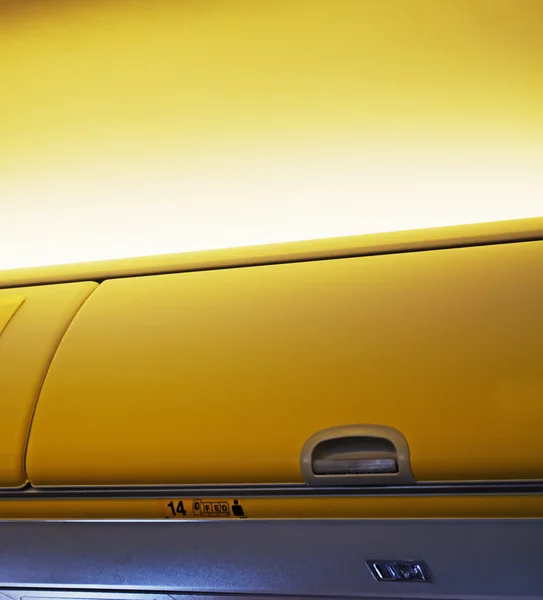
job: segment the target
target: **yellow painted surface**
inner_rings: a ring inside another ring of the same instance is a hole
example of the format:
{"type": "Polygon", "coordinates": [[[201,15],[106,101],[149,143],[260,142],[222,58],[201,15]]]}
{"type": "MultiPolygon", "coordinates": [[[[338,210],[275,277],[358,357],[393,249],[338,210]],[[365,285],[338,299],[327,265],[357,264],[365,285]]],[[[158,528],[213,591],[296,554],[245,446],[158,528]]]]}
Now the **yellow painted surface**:
{"type": "Polygon", "coordinates": [[[29,442],[27,466],[30,481],[37,486],[300,482],[299,456],[303,444],[315,432],[332,426],[365,423],[393,426],[403,432],[410,446],[413,473],[417,481],[543,478],[542,439],[543,241],[512,244],[112,280],[104,282],[81,309],[60,345],[40,396],[29,442]]]}
{"type": "Polygon", "coordinates": [[[543,92],[543,3],[539,0],[245,0],[212,1],[138,0],[0,0],[0,213],[3,227],[0,247],[0,269],[168,253],[535,216],[542,216],[543,92]]]}
{"type": "Polygon", "coordinates": [[[348,237],[207,251],[106,261],[35,268],[0,271],[0,288],[23,285],[110,278],[170,272],[181,272],[263,264],[271,264],[351,256],[359,256],[430,249],[448,248],[501,242],[543,240],[543,217],[526,219],[407,231],[363,235],[348,237]]]}
{"type": "Polygon", "coordinates": [[[23,156],[36,159],[39,151],[49,150],[48,164],[53,166],[60,157],[70,159],[72,151],[106,150],[110,157],[133,146],[140,155],[146,142],[154,142],[154,149],[167,157],[177,141],[185,152],[221,135],[260,138],[288,130],[292,134],[352,126],[359,133],[397,128],[403,131],[463,128],[516,127],[524,136],[541,134],[543,123],[543,91],[540,80],[543,52],[541,41],[543,10],[538,0],[447,0],[440,2],[390,0],[386,4],[373,0],[280,0],[255,4],[249,0],[205,3],[156,0],[151,5],[131,0],[107,2],[96,0],[83,4],[54,0],[36,3],[26,0],[3,0],[0,4],[4,86],[0,107],[12,117],[2,121],[15,156],[3,146],[2,159],[14,161],[23,156]]]}
{"type": "Polygon", "coordinates": [[[15,313],[19,308],[24,301],[25,297],[21,295],[6,295],[7,297],[0,299],[0,335],[15,313]]]}
{"type": "MultiPolygon", "coordinates": [[[[543,518],[543,496],[521,496],[396,497],[338,498],[257,498],[239,499],[247,519],[294,518],[322,519],[327,518],[543,518]]],[[[176,506],[181,499],[187,509],[186,515],[180,514],[177,519],[200,519],[191,510],[195,498],[173,498],[165,499],[91,500],[87,499],[61,500],[0,500],[0,519],[158,519],[173,518],[168,504],[173,501],[176,506]]],[[[217,501],[231,501],[231,499],[217,499],[217,501]]]]}
{"type": "Polygon", "coordinates": [[[4,290],[0,290],[0,318],[2,314],[2,306],[21,304],[0,337],[0,487],[20,487],[27,481],[24,465],[24,457],[28,433],[35,405],[47,368],[56,349],[73,316],[98,284],[91,282],[4,290]],[[24,303],[19,302],[24,296],[24,303]]]}

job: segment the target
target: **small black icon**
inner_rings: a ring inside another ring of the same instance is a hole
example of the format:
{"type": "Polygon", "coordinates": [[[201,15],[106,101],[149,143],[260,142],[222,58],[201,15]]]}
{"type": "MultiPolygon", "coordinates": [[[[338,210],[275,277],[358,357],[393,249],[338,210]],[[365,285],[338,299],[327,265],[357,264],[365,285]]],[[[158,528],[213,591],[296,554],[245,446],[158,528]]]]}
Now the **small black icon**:
{"type": "Polygon", "coordinates": [[[237,499],[236,498],[233,502],[232,509],[232,514],[237,517],[244,518],[246,518],[245,515],[244,511],[242,507],[237,499]]]}

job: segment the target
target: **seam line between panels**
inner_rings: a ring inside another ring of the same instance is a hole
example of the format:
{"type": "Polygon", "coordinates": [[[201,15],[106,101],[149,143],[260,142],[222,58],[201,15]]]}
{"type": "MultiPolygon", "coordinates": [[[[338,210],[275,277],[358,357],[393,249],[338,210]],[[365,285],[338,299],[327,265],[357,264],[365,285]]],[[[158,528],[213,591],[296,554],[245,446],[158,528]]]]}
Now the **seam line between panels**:
{"type": "MultiPolygon", "coordinates": [[[[202,264],[188,265],[176,267],[154,268],[143,267],[140,272],[116,273],[92,274],[77,276],[69,276],[59,275],[57,279],[53,276],[31,278],[26,282],[15,281],[11,283],[0,283],[0,289],[20,288],[54,284],[82,282],[90,280],[100,284],[106,281],[140,277],[178,274],[196,272],[262,267],[266,266],[340,260],[357,258],[449,250],[465,248],[506,245],[539,242],[543,241],[543,231],[536,231],[525,235],[521,235],[507,239],[473,240],[443,240],[426,244],[416,244],[385,249],[366,249],[324,252],[313,255],[305,253],[257,258],[253,260],[234,259],[230,262],[222,263],[221,261],[211,260],[202,264]]],[[[84,269],[85,264],[81,263],[80,268],[84,269]]]]}
{"type": "Polygon", "coordinates": [[[95,281],[89,281],[89,283],[96,283],[96,287],[90,292],[68,321],[64,329],[60,335],[58,341],[53,349],[42,374],[40,382],[37,389],[27,430],[26,435],[23,453],[23,469],[26,480],[26,485],[31,485],[27,471],[27,455],[30,437],[37,407],[44,384],[52,363],[57,353],[58,349],[63,341],[68,330],[84,305],[100,286],[100,283],[95,281]]]}

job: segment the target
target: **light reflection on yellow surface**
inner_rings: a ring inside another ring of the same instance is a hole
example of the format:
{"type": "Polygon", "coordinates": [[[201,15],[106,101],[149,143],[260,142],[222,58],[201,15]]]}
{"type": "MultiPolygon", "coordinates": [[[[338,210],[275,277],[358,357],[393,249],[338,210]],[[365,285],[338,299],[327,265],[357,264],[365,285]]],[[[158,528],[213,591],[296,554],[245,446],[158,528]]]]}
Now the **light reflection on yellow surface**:
{"type": "Polygon", "coordinates": [[[174,0],[99,2],[0,1],[0,268],[69,262],[524,217],[543,215],[543,4],[538,0],[276,0],[272,2],[174,0]]]}

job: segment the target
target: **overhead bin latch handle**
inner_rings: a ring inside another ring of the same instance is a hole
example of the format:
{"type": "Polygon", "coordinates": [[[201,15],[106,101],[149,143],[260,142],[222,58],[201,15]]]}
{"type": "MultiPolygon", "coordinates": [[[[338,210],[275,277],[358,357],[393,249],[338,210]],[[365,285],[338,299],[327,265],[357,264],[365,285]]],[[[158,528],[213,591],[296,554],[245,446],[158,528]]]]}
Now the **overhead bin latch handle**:
{"type": "Polygon", "coordinates": [[[404,436],[397,430],[391,427],[376,425],[347,425],[322,430],[311,437],[304,445],[301,455],[301,467],[303,476],[307,484],[315,486],[374,485],[406,485],[415,483],[411,470],[408,444],[404,436]]]}

